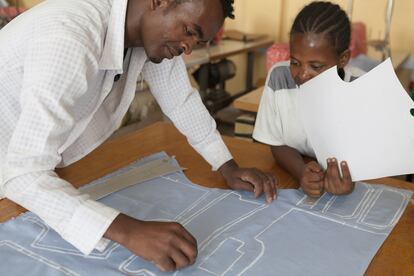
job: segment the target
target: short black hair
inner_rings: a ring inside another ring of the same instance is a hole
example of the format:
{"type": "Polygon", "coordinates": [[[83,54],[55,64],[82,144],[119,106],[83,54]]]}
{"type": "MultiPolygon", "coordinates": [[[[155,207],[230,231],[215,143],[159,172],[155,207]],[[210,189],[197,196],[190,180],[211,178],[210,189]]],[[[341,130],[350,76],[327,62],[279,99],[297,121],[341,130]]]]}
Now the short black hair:
{"type": "Polygon", "coordinates": [[[304,7],[296,17],[292,26],[290,34],[291,36],[298,33],[304,34],[309,33],[320,34],[324,34],[338,54],[340,54],[349,48],[351,37],[351,26],[350,21],[345,11],[341,9],[339,5],[323,1],[315,1],[304,7]]]}
{"type": "MultiPolygon", "coordinates": [[[[220,2],[222,5],[224,18],[228,18],[234,19],[235,17],[233,13],[234,11],[233,3],[234,5],[234,0],[220,0],[220,2]]],[[[193,0],[173,0],[178,4],[182,3],[184,2],[191,1],[193,0]]],[[[208,0],[206,1],[210,1],[212,0],[208,0]]]]}
{"type": "Polygon", "coordinates": [[[234,0],[220,0],[221,4],[222,4],[223,10],[224,18],[227,18],[234,19],[235,17],[233,13],[234,12],[234,8],[233,6],[234,0]]]}

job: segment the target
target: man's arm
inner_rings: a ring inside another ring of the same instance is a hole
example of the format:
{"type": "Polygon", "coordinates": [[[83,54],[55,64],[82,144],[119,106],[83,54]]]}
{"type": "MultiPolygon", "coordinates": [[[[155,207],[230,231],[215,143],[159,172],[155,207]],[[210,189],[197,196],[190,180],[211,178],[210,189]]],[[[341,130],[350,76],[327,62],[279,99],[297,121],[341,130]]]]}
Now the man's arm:
{"type": "Polygon", "coordinates": [[[175,223],[143,222],[119,213],[119,211],[92,200],[86,195],[82,194],[68,182],[60,178],[53,170],[61,161],[61,155],[78,122],[90,111],[85,109],[85,104],[94,99],[99,91],[88,93],[88,87],[97,73],[97,57],[83,44],[67,36],[55,37],[42,39],[31,42],[26,56],[20,104],[21,113],[11,137],[3,166],[3,175],[2,190],[7,197],[36,214],[60,235],[84,254],[88,254],[99,245],[104,244],[104,236],[120,243],[136,254],[153,262],[165,271],[178,268],[193,263],[197,252],[195,240],[183,227],[175,223]]]}
{"type": "Polygon", "coordinates": [[[58,177],[54,170],[61,160],[61,153],[65,150],[64,145],[69,138],[75,126],[88,111],[80,103],[88,102],[97,96],[87,94],[89,78],[93,79],[97,70],[96,58],[85,45],[63,34],[57,34],[52,37],[39,37],[29,43],[24,62],[24,76],[19,101],[20,113],[9,142],[2,166],[3,180],[1,184],[5,196],[38,215],[65,239],[85,254],[89,254],[97,244],[108,227],[119,212],[92,200],[81,194],[69,183],[58,177]]]}
{"type": "Polygon", "coordinates": [[[240,168],[233,159],[216,128],[216,124],[203,103],[199,94],[190,84],[184,62],[181,57],[177,57],[171,60],[165,60],[160,64],[147,63],[143,70],[143,74],[150,87],[152,93],[156,99],[164,113],[169,117],[180,132],[186,136],[189,143],[212,167],[215,170],[219,169],[229,186],[235,189],[243,189],[251,191],[255,190],[258,195],[264,192],[269,203],[275,198],[276,180],[274,176],[262,172],[256,169],[250,169],[240,168]]]}
{"type": "Polygon", "coordinates": [[[153,94],[165,115],[169,117],[176,127],[187,139],[190,145],[216,170],[223,164],[233,158],[232,157],[216,128],[216,123],[205,107],[197,90],[192,87],[189,81],[185,65],[181,57],[177,57],[171,60],[165,60],[160,64],[146,63],[142,71],[144,78],[148,83],[152,94],[153,94]]]}

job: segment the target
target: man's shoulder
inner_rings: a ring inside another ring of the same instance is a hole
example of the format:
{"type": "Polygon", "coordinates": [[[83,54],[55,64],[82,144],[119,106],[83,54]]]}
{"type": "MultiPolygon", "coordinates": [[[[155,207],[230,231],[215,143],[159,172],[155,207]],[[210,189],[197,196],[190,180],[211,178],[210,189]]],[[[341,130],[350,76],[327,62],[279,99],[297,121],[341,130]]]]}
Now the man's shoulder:
{"type": "Polygon", "coordinates": [[[112,1],[106,0],[93,1],[91,0],[56,0],[52,1],[47,1],[43,2],[22,14],[21,22],[22,26],[26,26],[30,25],[30,31],[26,32],[26,40],[30,43],[34,45],[39,41],[49,41],[51,45],[55,39],[68,42],[68,47],[73,47],[73,45],[83,45],[83,47],[95,53],[99,56],[103,46],[108,27],[112,1]]]}
{"type": "Polygon", "coordinates": [[[35,18],[34,24],[35,29],[39,31],[39,28],[44,28],[45,32],[53,30],[57,36],[60,32],[71,31],[76,34],[87,33],[94,33],[104,31],[107,22],[110,14],[112,1],[106,0],[95,1],[89,0],[72,0],[70,1],[56,0],[54,1],[46,1],[36,6],[27,12],[30,17],[35,18]]]}

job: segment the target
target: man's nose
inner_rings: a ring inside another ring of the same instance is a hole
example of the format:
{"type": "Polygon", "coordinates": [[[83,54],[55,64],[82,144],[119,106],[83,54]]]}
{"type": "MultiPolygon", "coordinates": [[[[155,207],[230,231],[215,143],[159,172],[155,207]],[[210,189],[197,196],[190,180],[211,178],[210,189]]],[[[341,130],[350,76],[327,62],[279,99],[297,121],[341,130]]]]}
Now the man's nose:
{"type": "Polygon", "coordinates": [[[193,48],[197,43],[197,41],[196,40],[191,38],[192,39],[187,39],[187,40],[182,42],[181,45],[182,48],[185,54],[188,55],[192,53],[193,48]]]}

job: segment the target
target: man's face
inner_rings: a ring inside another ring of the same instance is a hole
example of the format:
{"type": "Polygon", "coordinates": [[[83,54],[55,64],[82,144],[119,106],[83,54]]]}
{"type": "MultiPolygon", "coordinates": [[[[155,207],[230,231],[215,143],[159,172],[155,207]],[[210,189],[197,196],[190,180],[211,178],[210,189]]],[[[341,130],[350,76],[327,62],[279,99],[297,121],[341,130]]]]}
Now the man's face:
{"type": "Polygon", "coordinates": [[[183,53],[190,54],[194,45],[211,40],[218,31],[223,23],[224,18],[221,4],[219,0],[193,0],[177,4],[172,0],[164,0],[158,2],[154,9],[145,16],[141,22],[141,35],[142,43],[147,55],[152,62],[159,63],[165,58],[170,59],[183,53]]]}

